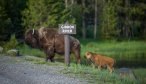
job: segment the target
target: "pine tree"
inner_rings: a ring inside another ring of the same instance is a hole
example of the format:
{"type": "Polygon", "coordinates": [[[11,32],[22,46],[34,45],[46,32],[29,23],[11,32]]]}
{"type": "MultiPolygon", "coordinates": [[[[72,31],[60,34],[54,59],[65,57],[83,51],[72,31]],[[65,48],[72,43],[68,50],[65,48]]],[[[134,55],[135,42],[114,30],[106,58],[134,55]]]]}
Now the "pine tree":
{"type": "Polygon", "coordinates": [[[8,38],[6,37],[8,37],[11,30],[10,29],[10,28],[12,25],[11,19],[9,18],[4,8],[5,4],[6,3],[2,0],[1,2],[0,0],[0,40],[7,40],[8,38]]]}
{"type": "Polygon", "coordinates": [[[101,16],[101,25],[100,23],[101,29],[100,28],[101,33],[101,37],[105,39],[110,39],[115,38],[115,37],[118,33],[118,29],[116,28],[117,26],[117,13],[115,9],[116,5],[115,4],[115,0],[111,1],[112,0],[108,0],[103,2],[104,4],[103,3],[103,8],[101,16]]]}
{"type": "Polygon", "coordinates": [[[95,13],[94,17],[95,15],[94,20],[94,39],[96,39],[97,31],[97,10],[98,12],[97,5],[97,0],[95,0],[95,6],[94,4],[95,8],[95,13]]]}
{"type": "Polygon", "coordinates": [[[37,0],[39,1],[32,0],[28,0],[27,7],[23,12],[22,15],[23,13],[23,23],[24,21],[23,25],[27,28],[40,28],[41,26],[48,27],[58,27],[58,24],[61,24],[66,22],[67,21],[71,22],[71,24],[74,19],[71,20],[70,16],[71,14],[71,6],[67,6],[70,8],[65,8],[65,4],[63,0],[37,0]]]}
{"type": "Polygon", "coordinates": [[[47,26],[48,22],[49,15],[48,17],[49,13],[49,9],[46,4],[47,4],[46,1],[47,0],[37,0],[39,1],[33,0],[28,0],[27,4],[27,8],[22,12],[23,16],[22,20],[23,18],[23,24],[25,27],[26,28],[40,28],[42,26],[47,26]]]}
{"type": "Polygon", "coordinates": [[[84,39],[86,38],[86,34],[85,21],[85,0],[82,0],[82,5],[84,9],[82,15],[82,35],[84,39]]]}

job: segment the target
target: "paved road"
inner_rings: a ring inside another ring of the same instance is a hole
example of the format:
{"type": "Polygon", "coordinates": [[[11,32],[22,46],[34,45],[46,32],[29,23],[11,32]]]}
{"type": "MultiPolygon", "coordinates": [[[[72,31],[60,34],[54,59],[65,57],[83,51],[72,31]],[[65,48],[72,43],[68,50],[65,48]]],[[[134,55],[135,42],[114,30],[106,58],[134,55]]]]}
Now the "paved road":
{"type": "Polygon", "coordinates": [[[62,74],[59,73],[60,70],[64,69],[64,66],[51,66],[43,64],[35,64],[29,61],[24,60],[24,58],[22,57],[16,57],[4,56],[0,56],[0,84],[88,84],[84,81],[82,81],[77,78],[73,77],[70,77],[66,75],[62,74]]]}

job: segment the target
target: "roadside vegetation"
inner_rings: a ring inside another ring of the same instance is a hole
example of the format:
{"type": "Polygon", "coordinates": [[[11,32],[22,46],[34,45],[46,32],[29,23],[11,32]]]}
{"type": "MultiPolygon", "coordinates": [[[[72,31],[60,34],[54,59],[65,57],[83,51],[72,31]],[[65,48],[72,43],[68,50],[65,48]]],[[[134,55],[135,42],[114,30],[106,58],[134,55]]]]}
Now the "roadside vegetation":
{"type": "MultiPolygon", "coordinates": [[[[80,40],[81,44],[81,50],[82,64],[80,65],[76,65],[75,63],[75,59],[73,55],[71,55],[71,66],[65,70],[61,71],[61,73],[66,74],[70,73],[70,74],[89,79],[89,82],[94,83],[96,84],[97,82],[100,84],[122,84],[132,84],[145,83],[146,81],[146,70],[144,66],[146,65],[144,65],[146,62],[146,51],[145,53],[146,47],[146,43],[143,41],[124,41],[120,42],[114,41],[105,41],[89,40],[91,39],[85,40],[82,39],[80,40]],[[84,58],[84,55],[86,51],[89,51],[101,54],[112,57],[112,58],[116,59],[115,72],[111,74],[106,70],[104,69],[101,71],[100,72],[97,68],[93,68],[91,64],[84,58]],[[136,80],[131,79],[127,77],[121,78],[117,72],[116,72],[118,68],[122,68],[123,67],[131,68],[133,71],[136,78],[136,80]]],[[[22,46],[17,47],[22,55],[27,55],[34,56],[38,57],[45,58],[45,54],[40,50],[31,48],[26,45],[20,45],[22,46]]],[[[59,65],[64,63],[64,56],[55,56],[55,59],[59,65]],[[59,62],[61,63],[58,63],[59,62]]],[[[35,62],[38,64],[46,64],[45,60],[40,62],[38,61],[35,62]]],[[[29,58],[25,60],[31,61],[35,61],[33,59],[29,58]]],[[[53,65],[52,62],[51,65],[53,65]]],[[[56,65],[55,63],[54,65],[56,65]]]]}

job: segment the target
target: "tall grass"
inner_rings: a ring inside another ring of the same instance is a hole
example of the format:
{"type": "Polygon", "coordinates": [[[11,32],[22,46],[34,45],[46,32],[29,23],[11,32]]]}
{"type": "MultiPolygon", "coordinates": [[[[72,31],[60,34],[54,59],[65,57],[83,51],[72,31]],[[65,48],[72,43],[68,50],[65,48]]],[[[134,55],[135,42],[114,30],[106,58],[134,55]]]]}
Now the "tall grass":
{"type": "Polygon", "coordinates": [[[133,70],[137,79],[140,80],[140,84],[146,84],[146,69],[144,68],[138,68],[137,70],[137,68],[133,70]]]}
{"type": "MultiPolygon", "coordinates": [[[[81,40],[83,39],[80,40],[81,46],[81,51],[82,63],[83,63],[87,64],[86,59],[84,57],[85,52],[88,51],[94,52],[100,54],[107,56],[112,57],[115,59],[116,59],[117,65],[119,66],[124,63],[126,64],[124,65],[130,65],[130,66],[132,65],[137,66],[141,65],[145,66],[146,60],[146,42],[140,41],[125,41],[121,42],[111,41],[101,41],[86,39],[88,40],[81,40]]],[[[20,53],[24,54],[33,55],[39,57],[44,57],[46,56],[44,52],[43,52],[38,49],[33,49],[29,47],[26,45],[23,45],[19,46],[20,53]]],[[[55,56],[55,58],[60,59],[58,60],[64,62],[64,56],[55,56]]],[[[71,60],[75,61],[75,59],[73,55],[71,55],[71,60]]]]}
{"type": "MultiPolygon", "coordinates": [[[[146,57],[146,42],[138,41],[129,41],[125,42],[127,41],[122,42],[108,41],[101,41],[103,42],[98,41],[94,41],[90,40],[91,41],[83,42],[85,43],[81,45],[82,49],[82,56],[86,51],[90,51],[98,53],[103,54],[114,57],[118,58],[121,57],[130,57],[128,58],[135,56],[135,57],[139,57],[139,59],[142,55],[142,57],[146,57]]],[[[82,39],[81,42],[82,44],[82,39]]]]}
{"type": "MultiPolygon", "coordinates": [[[[106,70],[99,71],[96,69],[91,67],[88,61],[83,57],[86,51],[89,51],[101,54],[112,57],[117,60],[117,63],[125,65],[128,64],[128,65],[132,62],[133,64],[137,64],[139,65],[135,66],[136,67],[140,65],[141,65],[141,62],[146,63],[146,43],[142,41],[125,41],[121,42],[111,41],[105,41],[89,40],[82,40],[82,39],[80,40],[81,44],[81,49],[82,65],[78,65],[74,64],[74,56],[71,55],[71,60],[73,60],[71,63],[71,67],[70,65],[69,70],[64,70],[63,73],[70,73],[81,76],[82,77],[86,77],[84,78],[89,79],[88,83],[103,84],[135,84],[139,83],[138,80],[134,80],[127,78],[129,77],[122,78],[116,73],[115,72],[111,74],[106,70]],[[124,60],[124,62],[120,62],[123,60],[124,60]],[[140,64],[137,62],[140,61],[140,64]]],[[[45,57],[45,54],[41,51],[37,49],[33,49],[29,47],[26,45],[22,45],[18,47],[20,51],[21,54],[26,55],[31,55],[39,57],[45,57]]],[[[137,69],[133,72],[137,73],[135,74],[141,82],[142,81],[141,78],[145,80],[145,75],[143,75],[143,68],[142,70],[137,69]]],[[[54,57],[61,58],[62,62],[64,62],[64,57],[62,56],[56,56],[54,57]]],[[[145,71],[144,74],[146,73],[145,71]]],[[[144,82],[145,84],[145,81],[144,82]]]]}
{"type": "Polygon", "coordinates": [[[88,40],[80,40],[81,42],[81,47],[82,47],[81,51],[81,55],[84,56],[85,52],[88,51],[94,52],[100,54],[107,56],[112,57],[118,61],[122,61],[126,62],[124,61],[135,62],[145,62],[146,64],[146,42],[140,41],[125,41],[121,42],[111,41],[104,41],[88,40]]]}
{"type": "Polygon", "coordinates": [[[29,55],[39,57],[43,57],[44,58],[46,56],[44,52],[38,49],[35,49],[28,46],[24,44],[25,45],[21,45],[17,47],[19,49],[20,53],[20,54],[25,55],[29,55]]]}
{"type": "Polygon", "coordinates": [[[67,74],[69,73],[74,74],[79,77],[84,77],[84,79],[86,79],[89,84],[91,83],[92,84],[137,84],[140,82],[137,80],[131,79],[128,77],[124,77],[124,78],[119,75],[119,74],[115,72],[111,73],[108,72],[110,71],[104,70],[99,71],[98,69],[83,65],[81,65],[71,64],[71,67],[67,68],[67,70],[63,70],[63,72],[61,73],[67,74]]]}

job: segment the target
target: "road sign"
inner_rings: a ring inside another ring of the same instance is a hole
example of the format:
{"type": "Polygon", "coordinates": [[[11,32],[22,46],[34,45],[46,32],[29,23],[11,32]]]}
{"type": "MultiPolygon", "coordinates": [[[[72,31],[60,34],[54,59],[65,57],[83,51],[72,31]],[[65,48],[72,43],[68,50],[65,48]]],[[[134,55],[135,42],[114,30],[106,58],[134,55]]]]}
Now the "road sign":
{"type": "Polygon", "coordinates": [[[74,24],[59,24],[59,34],[76,34],[76,25],[74,24]]]}
{"type": "Polygon", "coordinates": [[[59,24],[59,28],[58,33],[60,34],[64,34],[64,38],[65,46],[64,44],[65,48],[65,62],[67,66],[70,66],[70,40],[69,35],[72,34],[76,34],[76,25],[72,24],[71,24],[65,23],[67,24],[59,24]]]}

